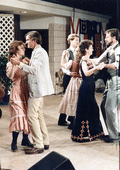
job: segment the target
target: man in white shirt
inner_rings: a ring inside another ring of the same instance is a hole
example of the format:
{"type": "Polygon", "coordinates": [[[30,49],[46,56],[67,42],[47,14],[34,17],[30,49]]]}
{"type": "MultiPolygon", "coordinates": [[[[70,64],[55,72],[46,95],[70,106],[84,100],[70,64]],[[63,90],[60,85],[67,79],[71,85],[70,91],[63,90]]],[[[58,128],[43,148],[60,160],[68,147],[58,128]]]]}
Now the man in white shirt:
{"type": "Polygon", "coordinates": [[[32,137],[34,146],[35,147],[31,149],[24,152],[27,154],[36,154],[44,152],[44,149],[49,149],[49,137],[48,132],[44,118],[43,111],[43,96],[48,95],[54,94],[54,91],[50,73],[49,64],[49,60],[47,52],[41,47],[42,39],[41,35],[36,31],[30,31],[25,35],[27,47],[33,49],[32,54],[29,65],[27,65],[21,62],[15,57],[16,58],[11,58],[11,63],[14,65],[18,65],[20,69],[28,73],[29,94],[28,105],[28,111],[27,115],[28,117],[28,121],[32,133],[32,137]]]}

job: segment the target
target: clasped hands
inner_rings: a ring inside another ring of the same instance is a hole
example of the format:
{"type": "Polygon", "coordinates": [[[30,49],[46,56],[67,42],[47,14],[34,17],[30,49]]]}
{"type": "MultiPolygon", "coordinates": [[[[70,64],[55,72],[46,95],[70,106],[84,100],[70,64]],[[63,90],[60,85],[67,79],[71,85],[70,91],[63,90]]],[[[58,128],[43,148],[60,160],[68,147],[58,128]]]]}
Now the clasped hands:
{"type": "Polygon", "coordinates": [[[75,78],[77,77],[81,77],[79,73],[78,75],[76,72],[71,72],[70,75],[71,76],[75,78]]]}
{"type": "Polygon", "coordinates": [[[26,57],[22,60],[23,63],[29,65],[30,61],[30,59],[26,57]]]}
{"type": "Polygon", "coordinates": [[[106,64],[103,62],[101,63],[97,66],[96,67],[97,70],[103,70],[101,69],[105,68],[106,64]]]}
{"type": "MultiPolygon", "coordinates": [[[[20,60],[14,53],[12,57],[10,60],[10,62],[14,65],[19,65],[21,61],[20,60]]],[[[22,60],[23,63],[28,65],[30,61],[30,59],[26,57],[22,60]]]]}

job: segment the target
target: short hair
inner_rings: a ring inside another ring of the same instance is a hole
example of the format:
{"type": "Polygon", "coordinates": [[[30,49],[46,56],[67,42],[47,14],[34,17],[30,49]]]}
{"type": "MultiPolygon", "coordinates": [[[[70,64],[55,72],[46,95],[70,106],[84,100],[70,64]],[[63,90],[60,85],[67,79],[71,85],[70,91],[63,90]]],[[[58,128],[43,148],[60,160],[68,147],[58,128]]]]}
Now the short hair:
{"type": "Polygon", "coordinates": [[[76,37],[79,38],[79,35],[77,34],[70,34],[67,39],[68,43],[69,44],[70,44],[70,40],[74,40],[76,37]]]}
{"type": "Polygon", "coordinates": [[[79,44],[79,48],[81,56],[81,57],[85,55],[86,53],[85,49],[89,49],[90,45],[93,45],[93,42],[90,40],[82,40],[79,44]]]}
{"type": "Polygon", "coordinates": [[[119,35],[120,37],[119,29],[115,28],[110,29],[106,30],[106,33],[110,33],[111,37],[114,37],[115,36],[117,41],[119,41],[119,35]]]}
{"type": "Polygon", "coordinates": [[[36,41],[36,43],[41,45],[42,43],[42,37],[38,31],[31,31],[26,34],[25,35],[25,39],[27,35],[29,35],[32,41],[36,41]]]}
{"type": "Polygon", "coordinates": [[[25,44],[21,41],[14,40],[14,41],[10,43],[8,55],[8,59],[10,62],[10,58],[14,55],[13,54],[17,55],[16,54],[19,49],[17,48],[22,45],[25,47],[25,44]]]}

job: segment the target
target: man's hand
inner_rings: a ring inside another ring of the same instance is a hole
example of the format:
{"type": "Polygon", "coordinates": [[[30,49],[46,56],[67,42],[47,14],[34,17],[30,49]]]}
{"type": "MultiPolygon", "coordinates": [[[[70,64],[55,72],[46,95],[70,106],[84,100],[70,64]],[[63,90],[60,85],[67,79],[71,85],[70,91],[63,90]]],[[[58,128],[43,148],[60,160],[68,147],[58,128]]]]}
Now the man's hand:
{"type": "Polygon", "coordinates": [[[23,63],[29,65],[30,61],[30,59],[26,57],[22,60],[23,63]]]}
{"type": "Polygon", "coordinates": [[[20,63],[20,62],[19,58],[14,55],[13,56],[10,60],[10,62],[14,65],[19,65],[20,63]]]}

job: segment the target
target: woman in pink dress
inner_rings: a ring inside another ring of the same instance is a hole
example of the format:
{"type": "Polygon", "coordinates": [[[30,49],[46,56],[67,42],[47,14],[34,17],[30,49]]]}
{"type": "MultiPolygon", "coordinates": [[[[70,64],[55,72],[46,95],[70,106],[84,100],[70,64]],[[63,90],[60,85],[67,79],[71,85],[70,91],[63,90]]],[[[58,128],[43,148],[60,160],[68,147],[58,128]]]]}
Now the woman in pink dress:
{"type": "Polygon", "coordinates": [[[20,131],[23,131],[23,138],[21,144],[21,145],[31,147],[33,147],[33,144],[29,141],[28,136],[29,132],[30,134],[30,129],[28,124],[27,115],[27,109],[28,91],[28,86],[27,77],[26,73],[22,72],[20,68],[17,65],[15,66],[14,67],[10,61],[14,54],[16,55],[13,57],[18,57],[21,62],[22,60],[22,58],[25,54],[25,50],[24,43],[21,41],[14,41],[10,44],[9,51],[9,55],[8,57],[9,61],[7,64],[6,71],[7,77],[13,80],[13,86],[11,90],[10,97],[10,103],[9,107],[10,113],[10,119],[9,132],[12,133],[12,137],[11,150],[15,152],[17,149],[17,141],[18,135],[20,131]]]}
{"type": "MultiPolygon", "coordinates": [[[[70,61],[66,63],[65,60],[65,58],[67,51],[64,52],[63,58],[61,62],[61,66],[67,69],[71,69],[72,70],[70,71],[75,73],[75,76],[71,78],[70,82],[69,83],[63,98],[59,106],[59,113],[64,113],[68,116],[71,116],[73,119],[76,115],[76,111],[78,98],[79,89],[81,82],[82,78],[81,73],[79,67],[80,69],[79,62],[80,64],[80,59],[79,55],[80,56],[79,52],[76,47],[75,57],[75,61],[69,60],[70,61]]],[[[74,118],[69,127],[69,129],[72,129],[74,118]]]]}

